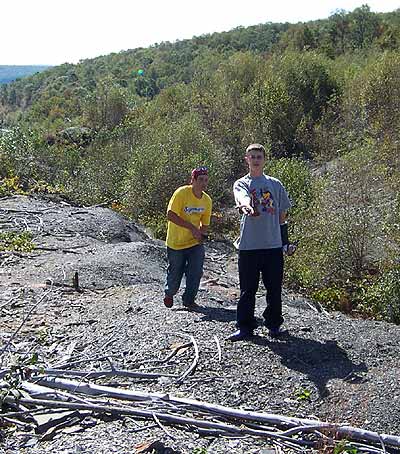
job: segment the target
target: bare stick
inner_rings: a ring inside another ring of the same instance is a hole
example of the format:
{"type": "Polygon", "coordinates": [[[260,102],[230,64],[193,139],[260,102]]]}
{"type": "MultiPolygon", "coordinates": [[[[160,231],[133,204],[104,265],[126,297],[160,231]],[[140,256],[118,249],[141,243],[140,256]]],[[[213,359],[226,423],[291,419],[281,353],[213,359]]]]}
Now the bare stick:
{"type": "Polygon", "coordinates": [[[75,290],[75,291],[80,292],[81,290],[79,286],[79,276],[77,271],[74,272],[73,281],[73,286],[75,290]]]}
{"type": "Polygon", "coordinates": [[[167,436],[174,440],[176,440],[176,438],[168,431],[166,429],[161,423],[157,416],[156,417],[156,413],[153,412],[152,417],[153,415],[153,418],[159,427],[165,432],[167,436]]]}
{"type": "Polygon", "coordinates": [[[221,348],[219,340],[217,336],[215,335],[214,334],[214,339],[216,343],[218,352],[218,361],[221,362],[222,356],[221,348]]]}
{"type": "Polygon", "coordinates": [[[195,355],[192,363],[188,369],[178,378],[177,383],[182,383],[183,381],[186,377],[194,372],[197,366],[199,358],[199,351],[198,346],[193,336],[190,336],[195,352],[195,355]]]}
{"type": "MultiPolygon", "coordinates": [[[[136,409],[109,405],[83,404],[39,399],[25,398],[18,399],[18,402],[28,405],[40,405],[51,408],[63,408],[87,410],[95,411],[101,413],[106,413],[132,415],[139,417],[154,419],[154,414],[158,419],[172,424],[189,425],[202,428],[210,429],[216,429],[224,432],[228,434],[232,434],[257,436],[265,438],[286,440],[291,443],[296,443],[303,446],[313,446],[314,442],[308,442],[301,440],[292,439],[282,436],[278,433],[268,432],[261,430],[252,429],[241,427],[239,428],[229,424],[218,422],[200,420],[194,418],[184,417],[146,410],[140,410],[136,409]]],[[[7,397],[3,400],[7,403],[16,403],[17,399],[11,397],[7,397]]]]}
{"type": "Polygon", "coordinates": [[[155,364],[153,363],[160,364],[166,363],[175,356],[180,350],[185,349],[192,346],[192,342],[187,342],[187,343],[179,345],[165,358],[160,360],[149,360],[143,361],[143,365],[144,364],[148,363],[155,364]]]}
{"type": "MultiPolygon", "coordinates": [[[[53,367],[55,369],[62,369],[79,364],[87,362],[93,362],[97,361],[108,360],[109,356],[94,356],[96,357],[72,361],[71,362],[58,364],[53,367]]],[[[115,355],[115,357],[119,357],[119,355],[115,355]]]]}
{"type": "Polygon", "coordinates": [[[118,369],[98,371],[81,371],[75,370],[53,369],[33,369],[36,371],[49,376],[59,377],[66,376],[70,376],[90,378],[111,377],[116,376],[120,376],[134,378],[153,379],[157,379],[161,377],[165,377],[176,378],[176,375],[172,374],[154,373],[148,373],[136,372],[125,370],[118,370],[118,369]]]}
{"type": "Polygon", "coordinates": [[[18,298],[14,296],[12,297],[5,303],[1,305],[0,306],[0,310],[1,310],[11,303],[15,302],[13,301],[17,299],[18,298]]]}

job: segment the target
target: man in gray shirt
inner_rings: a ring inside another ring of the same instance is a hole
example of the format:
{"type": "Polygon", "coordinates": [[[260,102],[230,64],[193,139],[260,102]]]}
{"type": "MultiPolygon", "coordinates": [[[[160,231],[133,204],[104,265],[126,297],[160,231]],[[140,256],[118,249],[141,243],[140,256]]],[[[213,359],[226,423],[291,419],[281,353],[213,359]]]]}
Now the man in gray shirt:
{"type": "Polygon", "coordinates": [[[263,169],[265,162],[265,148],[259,144],[252,144],[247,147],[245,158],[249,168],[249,173],[235,182],[233,187],[236,206],[242,214],[240,229],[240,237],[237,244],[239,251],[238,266],[239,264],[240,296],[237,309],[237,326],[238,330],[228,338],[232,341],[238,341],[252,336],[257,324],[254,314],[256,293],[258,289],[260,273],[266,290],[267,306],[263,314],[264,323],[272,337],[280,335],[280,327],[283,322],[281,295],[283,275],[283,247],[288,246],[286,216],[291,204],[286,191],[281,182],[277,179],[264,174],[263,169]]]}

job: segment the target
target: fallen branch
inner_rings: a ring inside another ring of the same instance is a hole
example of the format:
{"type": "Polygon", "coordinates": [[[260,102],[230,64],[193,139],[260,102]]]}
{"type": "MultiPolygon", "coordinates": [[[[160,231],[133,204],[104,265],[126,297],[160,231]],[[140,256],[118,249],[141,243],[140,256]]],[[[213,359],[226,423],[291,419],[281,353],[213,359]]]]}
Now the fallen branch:
{"type": "Polygon", "coordinates": [[[12,297],[8,300],[8,301],[1,305],[0,306],[0,310],[2,310],[8,305],[11,303],[12,304],[16,299],[17,301],[18,297],[14,296],[12,297]]]}
{"type": "Polygon", "coordinates": [[[221,362],[222,357],[222,353],[220,343],[218,338],[215,334],[214,337],[214,339],[216,343],[218,352],[218,361],[221,362]]]}
{"type": "Polygon", "coordinates": [[[180,350],[185,349],[191,346],[192,344],[192,342],[187,342],[189,343],[182,344],[176,347],[167,357],[162,360],[150,361],[153,362],[162,363],[166,363],[172,359],[180,350]]]}
{"type": "Polygon", "coordinates": [[[56,369],[32,369],[39,373],[50,376],[59,377],[68,376],[90,378],[112,377],[117,376],[128,377],[132,378],[155,379],[162,377],[176,378],[176,375],[172,374],[155,373],[133,372],[135,371],[113,369],[113,370],[92,371],[88,371],[56,369]]]}
{"type": "Polygon", "coordinates": [[[65,253],[79,254],[81,253],[74,250],[71,248],[63,248],[49,247],[41,246],[37,246],[36,245],[35,250],[52,251],[59,251],[65,253]]]}
{"type": "MultiPolygon", "coordinates": [[[[218,430],[227,434],[248,435],[261,437],[269,439],[278,439],[285,440],[290,443],[302,446],[315,446],[314,442],[293,439],[283,436],[278,433],[270,432],[242,427],[239,428],[225,423],[201,420],[193,418],[177,416],[164,413],[147,410],[140,410],[131,408],[108,405],[84,404],[38,399],[26,398],[22,398],[17,401],[27,405],[39,405],[49,408],[65,408],[79,410],[88,410],[100,413],[109,413],[117,415],[130,415],[155,420],[154,416],[160,420],[172,424],[187,425],[195,427],[218,430]]],[[[15,404],[17,399],[10,397],[5,397],[4,402],[11,404],[15,404]]]]}
{"type": "Polygon", "coordinates": [[[192,363],[186,371],[178,378],[177,383],[182,383],[186,377],[194,372],[198,364],[199,356],[199,349],[197,343],[192,335],[191,337],[190,335],[191,342],[193,345],[195,353],[195,355],[192,363]]]}
{"type": "Polygon", "coordinates": [[[157,425],[165,432],[167,436],[174,440],[176,439],[170,432],[166,430],[166,428],[162,425],[155,412],[153,412],[152,416],[157,425]]]}
{"type": "MultiPolygon", "coordinates": [[[[52,369],[63,369],[83,363],[90,362],[94,362],[106,360],[109,358],[109,354],[108,356],[103,355],[101,356],[96,356],[94,357],[77,360],[75,360],[70,362],[66,362],[54,365],[52,369]]],[[[114,355],[115,357],[119,357],[119,355],[114,355]]]]}
{"type": "Polygon", "coordinates": [[[271,424],[275,426],[290,428],[301,426],[312,426],[322,432],[325,429],[339,437],[346,438],[357,441],[365,441],[393,446],[400,447],[400,436],[389,435],[338,424],[332,424],[311,419],[288,417],[268,413],[264,413],[246,410],[242,410],[192,399],[176,397],[161,393],[147,393],[142,391],[128,390],[121,390],[99,385],[95,385],[73,381],[62,380],[55,378],[49,377],[40,379],[38,382],[49,387],[65,389],[92,395],[106,395],[113,398],[134,401],[166,401],[178,405],[184,405],[190,408],[204,411],[230,418],[254,421],[258,422],[271,424]]]}

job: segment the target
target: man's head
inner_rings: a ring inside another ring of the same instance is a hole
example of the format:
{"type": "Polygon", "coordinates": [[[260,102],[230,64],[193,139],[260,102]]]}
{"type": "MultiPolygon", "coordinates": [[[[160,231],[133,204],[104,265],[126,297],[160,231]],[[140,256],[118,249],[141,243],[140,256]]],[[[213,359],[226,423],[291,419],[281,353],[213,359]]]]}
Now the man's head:
{"type": "Polygon", "coordinates": [[[249,167],[250,172],[257,173],[262,172],[265,162],[265,157],[266,153],[263,145],[255,143],[248,146],[246,150],[245,159],[249,167]]]}
{"type": "Polygon", "coordinates": [[[198,190],[199,191],[203,191],[206,189],[208,182],[208,171],[207,167],[201,166],[203,167],[198,167],[192,170],[191,175],[191,184],[193,188],[198,190]]]}

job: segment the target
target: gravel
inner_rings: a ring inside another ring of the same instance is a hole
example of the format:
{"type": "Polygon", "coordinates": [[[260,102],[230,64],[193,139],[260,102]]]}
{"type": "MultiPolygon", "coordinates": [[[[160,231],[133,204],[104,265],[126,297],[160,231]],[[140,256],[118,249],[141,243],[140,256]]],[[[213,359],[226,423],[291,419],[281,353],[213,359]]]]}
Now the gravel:
{"type": "MultiPolygon", "coordinates": [[[[166,357],[176,345],[194,337],[199,347],[200,357],[196,372],[180,384],[164,378],[155,382],[119,379],[119,385],[151,392],[161,392],[239,408],[346,424],[381,433],[399,435],[400,421],[399,357],[400,351],[400,327],[385,322],[352,318],[340,313],[322,311],[300,295],[284,292],[285,333],[278,339],[271,339],[261,326],[254,338],[233,344],[225,339],[235,328],[235,308],[238,295],[237,260],[235,252],[228,243],[208,242],[204,275],[198,298],[199,310],[186,311],[177,297],[171,310],[162,305],[163,285],[166,267],[166,253],[163,243],[151,239],[143,229],[108,209],[99,207],[74,207],[58,200],[19,196],[0,199],[0,225],[3,231],[30,228],[35,242],[43,248],[28,254],[0,254],[0,308],[0,338],[3,344],[18,327],[29,309],[43,292],[52,289],[48,297],[36,308],[14,340],[13,347],[21,358],[37,350],[41,364],[52,366],[60,363],[68,348],[74,346],[72,358],[90,358],[108,356],[116,367],[133,369],[137,364],[166,357]],[[72,289],[72,278],[75,272],[79,274],[80,293],[72,289]]],[[[142,442],[159,441],[158,453],[195,453],[205,448],[207,453],[263,453],[272,448],[266,441],[253,438],[240,439],[205,436],[182,427],[168,426],[164,430],[151,421],[136,421],[131,418],[117,419],[106,418],[90,419],[90,424],[82,423],[68,433],[60,431],[52,439],[45,441],[18,428],[11,438],[10,431],[0,429],[0,452],[14,453],[131,453],[142,442]]],[[[177,356],[168,372],[182,373],[191,363],[194,351],[187,349],[177,356]]],[[[83,369],[109,368],[109,362],[99,361],[77,365],[83,369]]],[[[260,320],[265,303],[261,287],[257,303],[257,315],[260,320]]]]}

